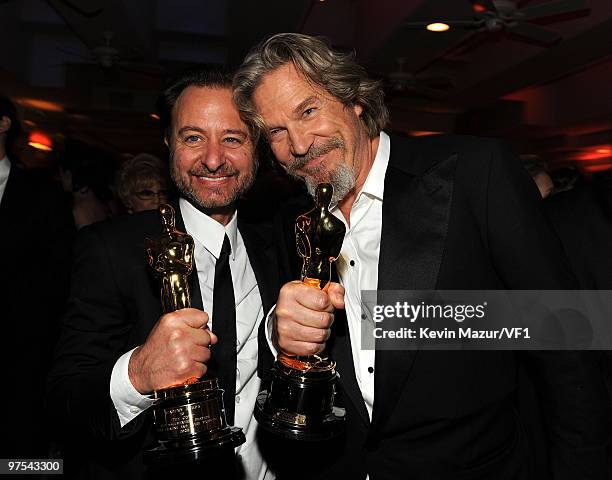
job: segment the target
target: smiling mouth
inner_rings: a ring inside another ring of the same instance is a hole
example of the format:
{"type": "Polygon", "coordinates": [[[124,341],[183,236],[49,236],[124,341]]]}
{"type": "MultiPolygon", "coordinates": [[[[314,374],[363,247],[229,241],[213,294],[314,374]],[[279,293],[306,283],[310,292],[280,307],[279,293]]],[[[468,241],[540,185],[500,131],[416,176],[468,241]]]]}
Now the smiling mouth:
{"type": "Polygon", "coordinates": [[[220,182],[228,179],[232,177],[230,176],[217,176],[213,177],[209,176],[203,176],[195,175],[195,177],[199,180],[209,181],[214,182],[220,182]]]}

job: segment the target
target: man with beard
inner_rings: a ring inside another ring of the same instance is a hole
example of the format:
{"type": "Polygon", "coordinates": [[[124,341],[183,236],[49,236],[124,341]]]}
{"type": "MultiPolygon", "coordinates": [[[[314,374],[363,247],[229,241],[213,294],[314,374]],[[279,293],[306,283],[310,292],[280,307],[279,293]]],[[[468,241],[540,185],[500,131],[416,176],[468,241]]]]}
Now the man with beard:
{"type": "MultiPolygon", "coordinates": [[[[277,34],[250,52],[234,78],[234,97],[244,120],[265,132],[275,157],[288,173],[303,179],[311,193],[319,182],[333,182],[335,190],[333,213],[346,224],[346,234],[337,267],[341,286],[333,283],[326,293],[295,280],[283,286],[266,331],[272,351],[293,355],[313,355],[327,347],[340,372],[340,401],[346,409],[346,434],[329,444],[290,446],[301,455],[275,455],[287,478],[416,479],[529,479],[526,435],[515,408],[517,366],[523,361],[537,384],[547,429],[551,471],[555,479],[611,478],[605,446],[609,428],[603,385],[591,357],[580,352],[442,351],[370,351],[361,349],[361,290],[403,290],[576,289],[558,241],[542,216],[537,191],[517,160],[496,141],[469,137],[401,138],[381,131],[389,119],[379,82],[373,81],[351,56],[334,51],[319,39],[299,34],[277,34]]],[[[273,357],[260,351],[260,361],[271,362],[273,357]]]]}
{"type": "Polygon", "coordinates": [[[170,151],[171,174],[181,196],[174,204],[177,228],[193,236],[195,265],[189,281],[193,307],[162,315],[159,287],[151,277],[145,258],[145,238],[159,238],[163,228],[157,211],[142,212],[83,229],[77,243],[71,293],[48,386],[47,405],[55,433],[62,433],[66,444],[66,469],[86,478],[148,478],[170,474],[219,475],[229,478],[271,478],[255,440],[256,423],[251,416],[260,381],[257,375],[257,331],[264,311],[270,307],[277,295],[275,258],[265,226],[247,224],[238,217],[236,202],[252,185],[257,170],[256,139],[240,118],[232,100],[231,79],[219,73],[198,71],[182,76],[163,93],[161,103],[166,143],[170,151]],[[243,427],[247,442],[237,448],[235,458],[214,458],[192,466],[176,465],[167,470],[143,466],[143,449],[153,441],[149,393],[205,374],[216,362],[214,373],[225,392],[224,401],[229,424],[243,427]],[[217,312],[216,264],[229,261],[235,310],[217,312]],[[218,334],[222,320],[230,322],[222,331],[234,329],[234,338],[218,334]],[[231,358],[216,363],[223,342],[231,358]],[[87,458],[80,470],[74,466],[77,457],[87,458]]]}

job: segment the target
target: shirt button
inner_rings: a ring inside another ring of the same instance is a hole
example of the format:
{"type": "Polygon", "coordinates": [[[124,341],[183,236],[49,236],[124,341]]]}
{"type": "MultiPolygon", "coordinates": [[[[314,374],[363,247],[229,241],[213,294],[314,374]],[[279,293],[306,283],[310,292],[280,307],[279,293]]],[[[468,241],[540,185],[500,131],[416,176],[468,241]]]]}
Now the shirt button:
{"type": "Polygon", "coordinates": [[[236,395],[235,400],[235,401],[238,405],[240,402],[240,396],[238,395],[236,395]]]}
{"type": "Polygon", "coordinates": [[[374,372],[374,368],[370,366],[371,367],[367,367],[369,368],[367,369],[369,373],[373,373],[374,372]]]}
{"type": "Polygon", "coordinates": [[[367,319],[367,315],[364,313],[362,313],[361,317],[364,321],[365,320],[367,319]]]}
{"type": "Polygon", "coordinates": [[[349,266],[353,266],[355,265],[355,261],[354,260],[350,260],[349,264],[351,265],[349,266]]]}
{"type": "Polygon", "coordinates": [[[129,409],[131,413],[136,414],[138,414],[140,411],[141,410],[137,407],[130,407],[129,409]]]}

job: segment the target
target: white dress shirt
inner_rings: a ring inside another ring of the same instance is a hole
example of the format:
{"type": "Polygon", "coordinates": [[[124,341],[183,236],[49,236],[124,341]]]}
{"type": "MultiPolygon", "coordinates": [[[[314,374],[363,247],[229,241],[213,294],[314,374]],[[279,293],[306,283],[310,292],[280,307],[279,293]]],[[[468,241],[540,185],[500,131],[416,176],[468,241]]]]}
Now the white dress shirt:
{"type": "MultiPolygon", "coordinates": [[[[362,313],[361,290],[377,290],[378,282],[378,270],[382,225],[382,207],[384,191],[384,180],[390,156],[390,139],[385,132],[381,132],[379,144],[373,164],[364,184],[351,208],[350,215],[350,228],[337,205],[331,208],[331,212],[345,224],[346,232],[340,255],[336,263],[340,282],[345,289],[345,306],[350,338],[355,375],[371,420],[374,401],[374,385],[375,351],[361,349],[361,331],[362,313]]],[[[271,340],[271,323],[273,319],[274,309],[271,309],[266,322],[266,333],[269,345],[273,352],[277,354],[271,340]]]]}
{"type": "Polygon", "coordinates": [[[3,197],[11,167],[11,163],[6,155],[4,158],[0,159],[0,203],[3,197]]]}
{"type": "Polygon", "coordinates": [[[382,220],[382,209],[384,189],[384,181],[390,155],[390,139],[386,133],[381,132],[379,144],[372,167],[361,190],[351,208],[350,215],[350,228],[339,208],[333,207],[330,211],[346,225],[346,232],[340,256],[337,261],[337,270],[340,282],[345,289],[345,308],[349,331],[356,379],[360,389],[371,421],[374,401],[374,384],[375,350],[361,350],[361,331],[362,313],[361,290],[377,290],[378,282],[378,268],[381,238],[382,220]]]}
{"type": "MultiPolygon", "coordinates": [[[[255,276],[249,261],[242,237],[237,227],[236,213],[225,227],[197,209],[187,201],[181,198],[179,204],[186,230],[194,239],[195,247],[194,256],[204,309],[210,316],[208,325],[214,333],[214,313],[213,298],[215,265],[221,250],[226,233],[231,244],[230,268],[232,276],[236,306],[237,359],[235,409],[235,425],[243,428],[247,441],[236,449],[237,458],[242,463],[248,480],[274,479],[274,475],[268,469],[262,457],[255,439],[257,424],[252,415],[256,399],[260,386],[260,380],[257,374],[257,356],[258,350],[257,337],[258,327],[263,315],[261,299],[255,276]]],[[[119,358],[113,369],[110,385],[110,395],[119,417],[122,427],[153,404],[149,398],[140,394],[131,384],[128,374],[128,365],[133,349],[119,358]]]]}

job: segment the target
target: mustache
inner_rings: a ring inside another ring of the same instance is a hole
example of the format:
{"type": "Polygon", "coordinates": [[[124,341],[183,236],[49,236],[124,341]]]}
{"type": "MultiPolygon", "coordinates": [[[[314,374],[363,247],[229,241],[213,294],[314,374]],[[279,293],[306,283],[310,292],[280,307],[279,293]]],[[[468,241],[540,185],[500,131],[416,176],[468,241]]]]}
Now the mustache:
{"type": "Polygon", "coordinates": [[[227,165],[224,165],[219,168],[213,171],[204,166],[200,168],[196,168],[189,170],[189,174],[193,176],[221,177],[227,176],[231,176],[236,175],[237,171],[227,165]]]}
{"type": "MultiPolygon", "coordinates": [[[[200,167],[195,167],[187,171],[188,174],[192,176],[205,176],[214,177],[233,176],[237,174],[237,170],[225,163],[215,170],[211,170],[205,165],[200,164],[200,167]]],[[[170,149],[169,154],[170,171],[173,178],[178,175],[174,161],[175,153],[175,149],[170,149]]]]}
{"type": "Polygon", "coordinates": [[[336,149],[344,149],[346,144],[340,139],[336,138],[332,138],[323,144],[310,147],[308,151],[304,155],[294,156],[287,168],[288,173],[293,173],[302,168],[311,161],[336,149]]]}

